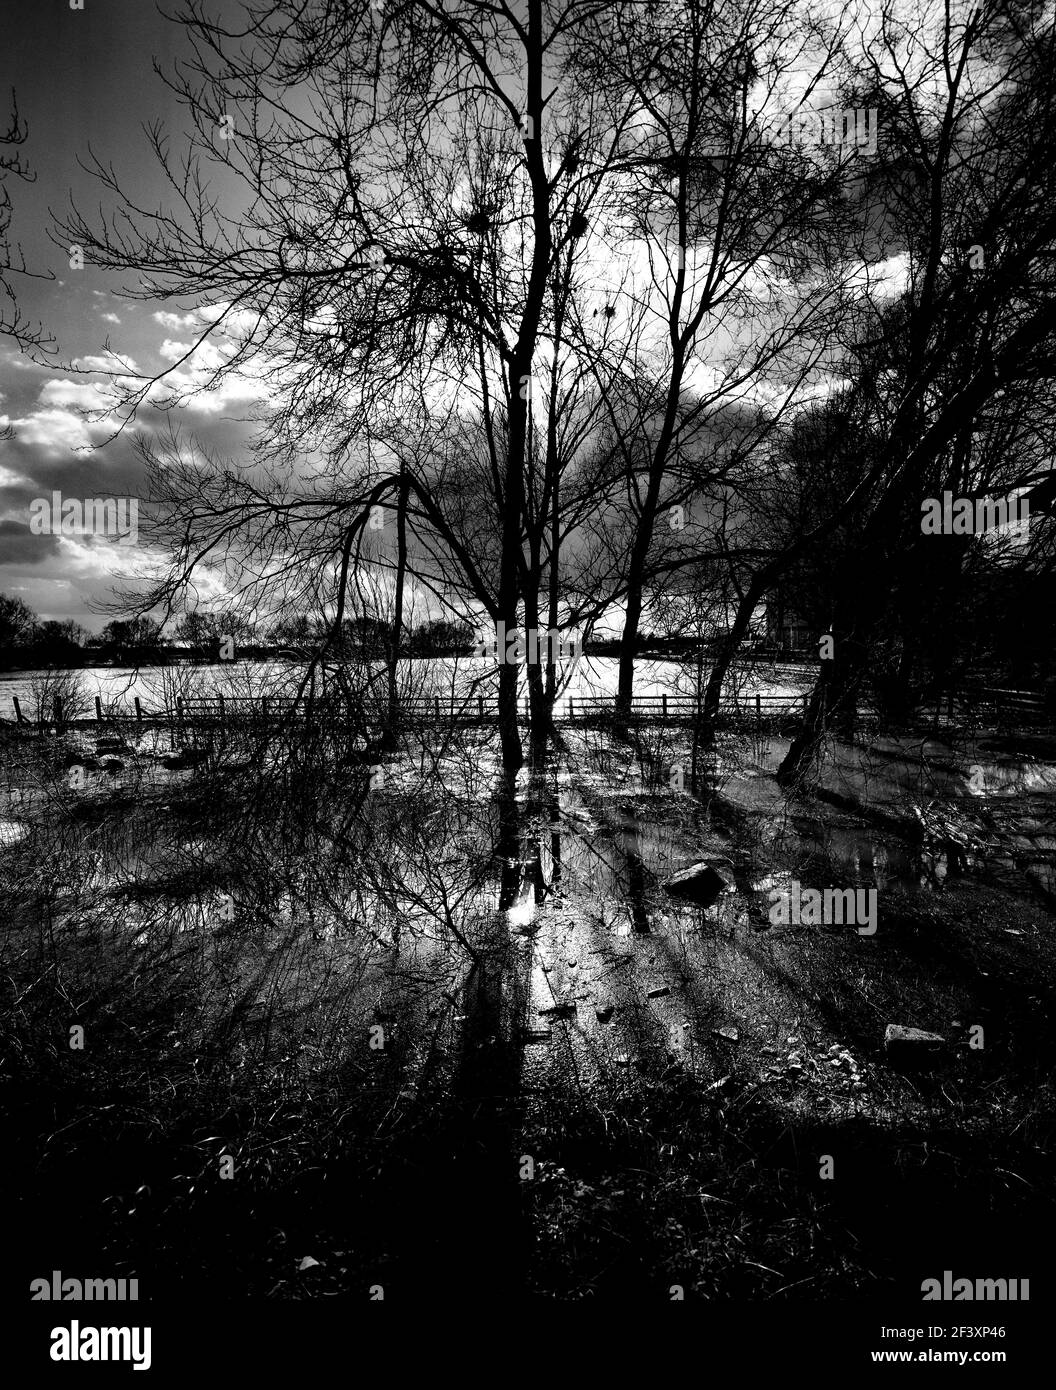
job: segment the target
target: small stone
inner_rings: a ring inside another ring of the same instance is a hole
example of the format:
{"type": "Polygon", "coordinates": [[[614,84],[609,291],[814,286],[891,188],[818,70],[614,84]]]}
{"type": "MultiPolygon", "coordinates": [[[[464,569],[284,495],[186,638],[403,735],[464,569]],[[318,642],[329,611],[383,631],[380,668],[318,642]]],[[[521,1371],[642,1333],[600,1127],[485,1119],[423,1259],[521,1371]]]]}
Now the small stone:
{"type": "Polygon", "coordinates": [[[893,1062],[904,1061],[922,1061],[934,1058],[943,1048],[946,1040],[942,1035],[903,1025],[889,1024],[885,1030],[884,1043],[886,1051],[893,1062]]]}
{"type": "Polygon", "coordinates": [[[736,1027],[729,1025],[724,1025],[713,1031],[718,1035],[732,1042],[739,1042],[739,1031],[736,1027]]]}
{"type": "Polygon", "coordinates": [[[573,1016],[577,1013],[577,1003],[573,1002],[560,1003],[542,1008],[537,1011],[541,1017],[565,1018],[573,1016]]]}
{"type": "Polygon", "coordinates": [[[671,894],[686,898],[705,906],[709,906],[722,896],[737,891],[732,864],[727,860],[699,861],[664,880],[662,886],[671,894]]]}
{"type": "Polygon", "coordinates": [[[596,1018],[599,1023],[605,1024],[609,1022],[613,1016],[615,1011],[614,1006],[608,1005],[609,1006],[596,1007],[595,1012],[596,1018]]]}
{"type": "Polygon", "coordinates": [[[670,995],[670,990],[668,986],[663,986],[654,989],[647,992],[647,998],[652,999],[664,997],[670,995]]]}

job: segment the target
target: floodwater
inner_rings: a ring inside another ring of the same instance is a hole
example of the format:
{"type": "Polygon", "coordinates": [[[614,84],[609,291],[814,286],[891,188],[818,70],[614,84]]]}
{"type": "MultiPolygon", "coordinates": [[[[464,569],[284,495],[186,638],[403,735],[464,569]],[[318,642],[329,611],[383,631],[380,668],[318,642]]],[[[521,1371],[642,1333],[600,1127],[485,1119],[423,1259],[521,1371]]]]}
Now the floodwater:
{"type": "MultiPolygon", "coordinates": [[[[522,1050],[520,1084],[529,1092],[553,1085],[612,1086],[675,1066],[714,1086],[747,1058],[765,1074],[782,1059],[825,1083],[826,1104],[855,1104],[863,1091],[861,1055],[875,1046],[820,1006],[854,979],[876,991],[877,1028],[899,1014],[903,992],[919,986],[918,960],[892,951],[887,938],[889,894],[942,894],[955,878],[1010,869],[1016,891],[1053,893],[1055,852],[1051,770],[1032,761],[992,760],[983,765],[992,796],[962,798],[993,843],[957,858],[941,840],[917,840],[844,811],[785,804],[770,775],[787,745],[776,739],[761,742],[725,782],[722,801],[738,815],[708,817],[691,797],[651,796],[632,778],[621,783],[575,765],[561,769],[548,797],[523,800],[515,851],[500,860],[487,811],[487,775],[495,749],[481,747],[454,807],[437,794],[437,830],[410,854],[380,831],[366,875],[356,861],[333,868],[275,857],[276,882],[246,899],[267,927],[231,931],[221,911],[231,867],[220,844],[167,818],[163,804],[144,816],[133,810],[108,839],[91,831],[91,851],[77,888],[97,906],[120,900],[121,932],[145,956],[174,935],[199,941],[206,970],[259,981],[246,1017],[304,1015],[297,990],[327,979],[326,1024],[364,1030],[377,1018],[394,1021],[403,1039],[394,1084],[409,1103],[429,1069],[454,1068],[482,1013],[522,1050]],[[808,885],[877,888],[881,921],[875,938],[845,927],[770,924],[769,894],[794,879],[808,885]],[[703,907],[668,894],[662,882],[678,870],[709,857],[733,862],[738,888],[703,907]],[[1015,792],[1027,782],[1034,788],[1028,808],[1015,792]]],[[[143,742],[112,766],[90,770],[80,789],[86,800],[140,787],[164,798],[166,785],[193,784],[194,771],[165,771],[155,747],[143,742]]],[[[0,806],[0,853],[46,852],[27,832],[39,805],[8,787],[0,806]]],[[[388,787],[412,804],[426,793],[410,768],[391,765],[388,787]]],[[[838,771],[844,792],[857,775],[883,799],[872,770],[844,766],[838,771]]],[[[910,765],[887,756],[888,781],[904,792],[910,765]]]]}

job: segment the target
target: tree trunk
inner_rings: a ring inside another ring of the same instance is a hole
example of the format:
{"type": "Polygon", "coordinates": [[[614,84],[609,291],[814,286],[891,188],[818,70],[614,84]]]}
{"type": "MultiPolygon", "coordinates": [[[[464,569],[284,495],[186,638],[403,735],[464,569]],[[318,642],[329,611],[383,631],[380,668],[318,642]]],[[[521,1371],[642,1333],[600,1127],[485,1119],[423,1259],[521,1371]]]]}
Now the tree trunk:
{"type": "Polygon", "coordinates": [[[408,494],[402,458],[397,508],[397,563],[395,580],[394,613],[389,645],[387,683],[387,710],[383,746],[391,749],[396,741],[399,718],[397,685],[400,647],[403,625],[404,595],[407,565],[406,517],[408,494]]]}
{"type": "Polygon", "coordinates": [[[845,737],[853,737],[857,714],[858,695],[868,664],[868,649],[879,620],[878,586],[865,590],[864,605],[861,597],[864,587],[848,581],[840,605],[841,610],[833,624],[833,658],[822,662],[805,718],[776,774],[778,784],[788,787],[799,782],[815,755],[828,727],[845,737]],[[852,610],[859,604],[866,610],[855,615],[852,610]]]}
{"type": "MultiPolygon", "coordinates": [[[[541,0],[528,0],[525,99],[527,126],[524,138],[525,161],[531,185],[533,242],[531,270],[515,348],[508,358],[509,419],[504,496],[498,500],[502,510],[502,537],[497,615],[509,632],[517,627],[517,609],[523,560],[521,541],[524,512],[524,472],[527,464],[528,388],[544,305],[553,241],[550,220],[550,189],[543,156],[543,10],[541,0]]],[[[511,789],[524,760],[518,729],[518,685],[519,663],[501,661],[498,694],[500,742],[504,779],[511,789]]]]}
{"type": "Polygon", "coordinates": [[[631,573],[628,584],[625,619],[620,640],[618,678],[616,705],[617,715],[622,721],[630,718],[632,706],[634,671],[643,601],[643,589],[642,576],[644,565],[644,553],[640,560],[632,549],[631,562],[631,573]]]}
{"type": "Polygon", "coordinates": [[[724,638],[720,641],[705,691],[699,724],[701,745],[706,748],[714,747],[716,725],[720,710],[722,688],[730,667],[747,632],[753,613],[771,581],[770,568],[766,567],[754,578],[740,600],[733,625],[724,638]]]}
{"type": "Polygon", "coordinates": [[[538,573],[537,560],[532,556],[532,567],[529,573],[524,596],[525,638],[527,653],[527,680],[529,696],[529,762],[534,773],[544,769],[551,725],[551,707],[544,681],[544,670],[539,642],[538,591],[533,579],[538,573]]]}

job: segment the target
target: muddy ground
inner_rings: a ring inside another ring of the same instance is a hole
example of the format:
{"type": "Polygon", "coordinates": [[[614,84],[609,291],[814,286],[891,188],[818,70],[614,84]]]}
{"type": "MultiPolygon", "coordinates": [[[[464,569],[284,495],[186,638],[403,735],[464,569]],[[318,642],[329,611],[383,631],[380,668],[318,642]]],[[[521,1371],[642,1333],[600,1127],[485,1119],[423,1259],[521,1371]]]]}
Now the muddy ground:
{"type": "Polygon", "coordinates": [[[600,732],[570,740],[553,778],[520,798],[513,834],[487,800],[490,749],[452,748],[441,795],[426,792],[422,765],[396,758],[377,800],[342,820],[356,771],[310,784],[319,825],[295,838],[275,805],[262,816],[246,781],[244,749],[194,768],[163,768],[164,750],[126,747],[70,786],[70,770],[100,750],[7,744],[0,867],[13,908],[3,939],[5,1043],[2,1091],[18,1230],[31,1266],[136,1272],[153,1290],[282,1297],[360,1296],[371,1287],[426,1300],[469,1285],[496,1297],[669,1299],[675,1286],[688,1298],[857,1299],[882,1290],[919,1298],[920,1282],[950,1268],[982,1276],[1044,1279],[1044,1248],[1053,1226],[1054,748],[1037,738],[877,739],[869,748],[834,746],[817,782],[790,803],[772,778],[784,747],[779,738],[726,739],[698,796],[674,789],[668,770],[689,760],[675,733],[628,744],[600,732]],[[793,881],[877,890],[877,929],[771,923],[771,901],[793,881]],[[662,885],[672,872],[705,858],[731,864],[735,889],[704,906],[674,896],[662,885]],[[901,1061],[884,1048],[889,1023],[925,1029],[945,1039],[934,1055],[901,1061]],[[73,1023],[86,1027],[84,1050],[68,1046],[73,1023]]]}

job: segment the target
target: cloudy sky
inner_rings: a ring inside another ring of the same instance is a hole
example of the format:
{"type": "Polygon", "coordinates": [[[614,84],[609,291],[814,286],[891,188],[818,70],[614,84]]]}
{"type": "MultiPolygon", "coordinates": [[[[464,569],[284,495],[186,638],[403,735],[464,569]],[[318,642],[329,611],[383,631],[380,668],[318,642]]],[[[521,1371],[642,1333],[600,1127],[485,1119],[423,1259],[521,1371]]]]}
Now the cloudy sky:
{"type": "MultiPolygon", "coordinates": [[[[134,496],[142,490],[135,441],[168,422],[150,403],[127,425],[106,409],[112,398],[105,369],[119,359],[147,377],[174,367],[170,381],[186,398],[177,420],[182,437],[192,436],[211,454],[237,456],[254,428],[248,417],[262,396],[258,381],[227,377],[221,392],[196,392],[196,385],[220,360],[223,345],[212,342],[189,360],[184,359],[207,321],[189,305],[138,300],[122,295],[122,282],[87,263],[72,268],[69,247],[56,245],[49,233],[74,203],[93,223],[112,206],[110,193],[83,166],[94,158],[109,168],[141,208],[172,207],[171,189],[163,177],[143,127],[162,122],[175,155],[184,147],[189,117],[154,70],[155,61],[166,71],[191,52],[183,27],[165,17],[153,0],[84,0],[84,9],[70,9],[70,0],[7,0],[0,60],[0,105],[12,90],[29,136],[21,152],[36,181],[5,180],[13,211],[9,235],[36,276],[10,276],[24,318],[42,323],[55,339],[56,351],[44,361],[0,336],[0,425],[9,437],[0,439],[0,592],[19,596],[43,618],[73,617],[95,631],[107,620],[92,607],[106,598],[115,578],[145,574],[152,558],[136,546],[122,546],[100,536],[32,534],[30,505],[57,492],[69,499],[134,496]]],[[[655,273],[645,252],[606,247],[597,257],[599,303],[607,303],[626,276],[651,284],[655,273]]],[[[211,0],[211,7],[238,29],[246,12],[240,0],[211,0]]],[[[704,362],[686,384],[708,392],[716,387],[704,362]]],[[[759,275],[760,306],[774,294],[774,276],[759,275]]],[[[215,193],[224,198],[223,165],[209,168],[215,193]]],[[[171,13],[180,0],[158,0],[171,13]]]]}
{"type": "MultiPolygon", "coordinates": [[[[107,379],[100,371],[112,352],[149,373],[177,361],[194,340],[198,320],[173,305],[124,299],[119,280],[90,266],[71,270],[69,254],[51,241],[48,230],[73,201],[89,215],[107,200],[106,190],[79,165],[94,153],[146,207],[168,201],[143,125],[163,120],[177,145],[188,119],[151,65],[155,57],[166,70],[187,51],[184,31],[162,15],[151,0],[84,0],[84,10],[70,10],[69,0],[7,0],[0,58],[0,102],[7,106],[12,89],[29,136],[20,152],[36,181],[5,180],[13,208],[9,239],[20,245],[28,268],[46,278],[10,277],[24,317],[44,323],[58,347],[49,361],[19,351],[10,338],[0,338],[0,421],[13,436],[0,442],[0,592],[18,595],[45,618],[73,617],[95,630],[107,619],[91,611],[92,601],[105,596],[116,574],[141,571],[148,556],[103,538],[31,534],[29,504],[58,490],[64,497],[89,498],[136,494],[140,470],[133,452],[134,432],[154,429],[161,413],[146,408],[131,428],[114,437],[115,422],[86,419],[83,412],[107,408],[107,379]]],[[[220,451],[231,452],[250,430],[245,418],[255,390],[232,383],[222,395],[198,396],[180,414],[180,425],[220,451]]],[[[209,358],[180,365],[179,384],[191,386],[209,358]]]]}

